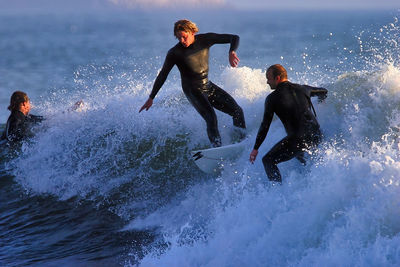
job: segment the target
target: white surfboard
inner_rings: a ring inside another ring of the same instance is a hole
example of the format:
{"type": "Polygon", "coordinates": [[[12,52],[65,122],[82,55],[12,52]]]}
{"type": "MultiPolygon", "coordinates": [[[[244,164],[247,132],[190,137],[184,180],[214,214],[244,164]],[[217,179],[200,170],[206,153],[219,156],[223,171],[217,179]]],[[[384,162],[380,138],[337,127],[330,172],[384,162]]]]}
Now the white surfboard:
{"type": "Polygon", "coordinates": [[[231,160],[237,157],[242,153],[246,146],[246,144],[243,140],[242,142],[229,145],[201,150],[191,151],[192,157],[197,166],[204,172],[209,173],[213,173],[218,172],[223,164],[223,162],[227,160],[231,160]]]}

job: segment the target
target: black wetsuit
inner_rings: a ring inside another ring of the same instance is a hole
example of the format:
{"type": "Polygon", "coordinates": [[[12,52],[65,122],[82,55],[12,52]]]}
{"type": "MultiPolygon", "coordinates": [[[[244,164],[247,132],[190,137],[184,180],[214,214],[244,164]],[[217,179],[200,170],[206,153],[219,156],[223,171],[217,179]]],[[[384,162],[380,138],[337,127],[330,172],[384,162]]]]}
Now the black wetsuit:
{"type": "Polygon", "coordinates": [[[221,140],[217,124],[217,118],[213,107],[233,117],[233,124],[238,127],[245,128],[245,122],[243,110],[229,94],[219,87],[208,80],[209,62],[209,48],[215,44],[219,44],[230,43],[230,51],[235,51],[239,43],[239,36],[228,34],[205,33],[207,34],[199,34],[195,35],[195,42],[188,47],[184,47],[180,42],[169,50],[162,68],[156,79],[151,93],[150,98],[154,99],[167,77],[173,66],[176,65],[180,71],[183,91],[190,102],[200,114],[207,123],[207,131],[209,139],[214,146],[221,146],[221,140]]]}
{"type": "Polygon", "coordinates": [[[42,116],[29,115],[25,116],[21,111],[12,111],[7,121],[6,127],[0,139],[3,140],[7,140],[13,142],[21,141],[23,139],[27,137],[31,137],[33,135],[31,131],[32,126],[37,123],[43,120],[42,116]]]}
{"type": "Polygon", "coordinates": [[[275,113],[283,123],[287,136],[280,141],[275,145],[271,149],[262,159],[269,180],[281,182],[281,176],[277,164],[281,162],[287,161],[295,157],[305,164],[303,156],[303,151],[311,146],[317,145],[321,139],[320,127],[316,119],[315,112],[310,99],[311,96],[317,96],[321,99],[326,98],[327,90],[323,88],[318,88],[305,85],[294,84],[287,81],[278,84],[277,88],[266,98],[264,116],[256,138],[254,149],[258,149],[266,137],[274,114],[275,113]]]}

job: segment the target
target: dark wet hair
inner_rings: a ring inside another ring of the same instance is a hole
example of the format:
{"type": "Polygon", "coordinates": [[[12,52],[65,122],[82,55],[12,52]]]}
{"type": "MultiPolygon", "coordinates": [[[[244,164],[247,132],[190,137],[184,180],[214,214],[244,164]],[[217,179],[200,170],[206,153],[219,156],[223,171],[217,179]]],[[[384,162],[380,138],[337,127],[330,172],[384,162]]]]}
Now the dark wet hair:
{"type": "Polygon", "coordinates": [[[15,91],[12,95],[10,100],[10,104],[8,108],[11,111],[15,111],[19,110],[21,104],[26,102],[30,100],[29,99],[26,93],[21,91],[15,91]]]}
{"type": "Polygon", "coordinates": [[[271,66],[267,69],[266,75],[269,72],[271,72],[274,78],[278,76],[280,76],[281,79],[287,79],[287,72],[285,68],[281,65],[280,64],[276,64],[271,66]]]}

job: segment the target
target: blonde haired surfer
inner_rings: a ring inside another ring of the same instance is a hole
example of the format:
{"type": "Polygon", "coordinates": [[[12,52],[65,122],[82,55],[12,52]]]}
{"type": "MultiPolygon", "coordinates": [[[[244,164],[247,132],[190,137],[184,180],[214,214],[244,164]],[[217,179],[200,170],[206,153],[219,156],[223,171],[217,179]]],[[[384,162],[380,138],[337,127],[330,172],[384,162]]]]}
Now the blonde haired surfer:
{"type": "Polygon", "coordinates": [[[163,66],[154,83],[152,91],[148,99],[139,111],[147,110],[153,105],[153,100],[165,81],[172,68],[176,65],[180,72],[183,91],[190,102],[206,122],[207,126],[207,133],[210,141],[214,147],[221,146],[221,138],[218,130],[217,117],[214,108],[215,108],[233,117],[233,125],[241,129],[240,131],[244,135],[242,130],[246,128],[243,110],[229,94],[215,84],[208,80],[209,64],[209,48],[215,44],[230,44],[229,55],[229,62],[232,67],[237,67],[239,60],[235,52],[239,44],[239,36],[231,34],[220,34],[214,33],[196,34],[198,31],[197,25],[188,20],[178,20],[174,26],[174,34],[179,42],[168,51],[163,66]]]}

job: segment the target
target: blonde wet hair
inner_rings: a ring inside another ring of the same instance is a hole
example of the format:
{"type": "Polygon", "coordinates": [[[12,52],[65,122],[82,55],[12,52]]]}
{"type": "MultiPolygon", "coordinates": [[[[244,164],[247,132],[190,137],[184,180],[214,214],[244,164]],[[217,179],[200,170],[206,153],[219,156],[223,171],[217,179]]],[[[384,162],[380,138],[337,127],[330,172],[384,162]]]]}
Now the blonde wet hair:
{"type": "Polygon", "coordinates": [[[174,28],[174,36],[177,37],[177,33],[180,31],[190,32],[193,33],[197,33],[199,30],[197,26],[194,22],[191,21],[186,19],[183,19],[176,22],[175,21],[174,28]]]}

